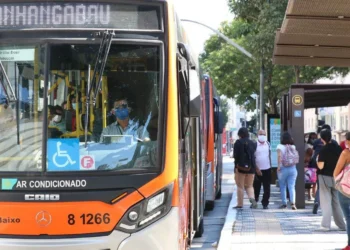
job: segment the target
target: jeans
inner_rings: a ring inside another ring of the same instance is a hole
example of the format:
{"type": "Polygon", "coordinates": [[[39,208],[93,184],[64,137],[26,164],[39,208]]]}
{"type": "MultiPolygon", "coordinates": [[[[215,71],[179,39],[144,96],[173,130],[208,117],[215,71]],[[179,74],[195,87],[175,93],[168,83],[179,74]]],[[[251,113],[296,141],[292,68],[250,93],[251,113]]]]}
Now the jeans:
{"type": "Polygon", "coordinates": [[[343,193],[338,192],[338,196],[341,208],[343,212],[344,216],[346,220],[347,233],[348,237],[348,246],[350,246],[350,198],[347,197],[342,194],[343,193]]]}
{"type": "Polygon", "coordinates": [[[286,188],[288,187],[289,194],[290,196],[290,200],[292,204],[295,204],[295,195],[296,197],[295,185],[297,177],[297,171],[296,166],[293,166],[289,167],[281,167],[280,171],[278,172],[278,176],[280,188],[282,203],[283,205],[287,205],[286,188]]]}
{"type": "Polygon", "coordinates": [[[315,197],[314,204],[316,203],[320,204],[320,200],[319,191],[320,187],[319,186],[319,177],[317,177],[316,185],[317,187],[316,193],[315,197]]]}

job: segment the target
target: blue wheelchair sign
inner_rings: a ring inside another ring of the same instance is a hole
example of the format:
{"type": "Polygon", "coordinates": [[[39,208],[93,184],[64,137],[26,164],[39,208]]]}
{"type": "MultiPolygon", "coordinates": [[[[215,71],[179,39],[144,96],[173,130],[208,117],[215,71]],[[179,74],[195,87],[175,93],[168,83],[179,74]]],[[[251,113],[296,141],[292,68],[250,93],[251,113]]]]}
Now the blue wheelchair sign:
{"type": "Polygon", "coordinates": [[[48,160],[48,171],[80,171],[79,158],[79,139],[48,139],[48,155],[47,153],[48,160]]]}
{"type": "Polygon", "coordinates": [[[302,117],[302,111],[300,110],[295,110],[294,113],[294,117],[298,118],[302,117]]]}

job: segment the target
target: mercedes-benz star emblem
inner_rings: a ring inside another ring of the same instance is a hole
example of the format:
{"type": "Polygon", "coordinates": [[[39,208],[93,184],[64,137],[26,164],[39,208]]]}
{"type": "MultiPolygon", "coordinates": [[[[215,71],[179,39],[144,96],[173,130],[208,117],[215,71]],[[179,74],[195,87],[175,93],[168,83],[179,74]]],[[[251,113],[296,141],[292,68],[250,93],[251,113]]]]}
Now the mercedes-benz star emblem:
{"type": "Polygon", "coordinates": [[[41,211],[36,214],[36,221],[39,226],[44,227],[45,227],[51,224],[52,219],[51,214],[46,211],[41,211]]]}

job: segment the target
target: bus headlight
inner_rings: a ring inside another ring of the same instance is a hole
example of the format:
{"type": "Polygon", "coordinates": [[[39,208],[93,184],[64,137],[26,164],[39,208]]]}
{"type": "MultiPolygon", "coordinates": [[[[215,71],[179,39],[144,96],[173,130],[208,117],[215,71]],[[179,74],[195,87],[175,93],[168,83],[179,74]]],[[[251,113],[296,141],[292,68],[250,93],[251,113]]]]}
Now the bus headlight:
{"type": "Polygon", "coordinates": [[[118,224],[117,223],[116,229],[127,233],[133,233],[138,231],[144,228],[166,215],[170,211],[171,207],[173,188],[174,184],[172,183],[154,195],[148,198],[143,200],[132,207],[126,212],[118,224]]]}
{"type": "Polygon", "coordinates": [[[149,213],[160,206],[163,205],[164,202],[165,192],[163,192],[155,196],[148,201],[147,206],[146,212],[149,213]]]}

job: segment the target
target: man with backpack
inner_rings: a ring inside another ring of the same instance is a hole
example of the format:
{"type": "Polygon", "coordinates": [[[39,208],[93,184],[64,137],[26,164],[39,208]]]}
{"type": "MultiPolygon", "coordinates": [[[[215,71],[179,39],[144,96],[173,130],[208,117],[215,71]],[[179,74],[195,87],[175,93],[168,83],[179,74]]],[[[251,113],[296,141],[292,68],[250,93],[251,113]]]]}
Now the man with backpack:
{"type": "Polygon", "coordinates": [[[234,145],[235,173],[235,179],[237,187],[237,206],[233,208],[239,209],[243,208],[243,204],[244,188],[251,204],[251,208],[257,208],[257,202],[255,201],[254,194],[253,183],[256,170],[254,152],[255,154],[255,144],[249,138],[249,133],[247,128],[241,127],[238,132],[239,140],[236,141],[234,145]]]}
{"type": "Polygon", "coordinates": [[[256,175],[254,181],[254,187],[255,199],[257,203],[259,200],[261,185],[263,185],[264,192],[262,200],[263,209],[268,209],[270,195],[271,177],[271,153],[270,144],[267,140],[266,132],[263,130],[259,130],[258,134],[258,138],[256,146],[255,156],[256,168],[256,175]]]}

